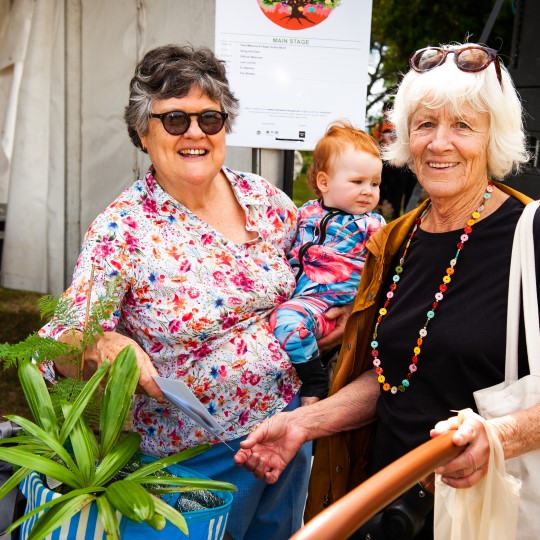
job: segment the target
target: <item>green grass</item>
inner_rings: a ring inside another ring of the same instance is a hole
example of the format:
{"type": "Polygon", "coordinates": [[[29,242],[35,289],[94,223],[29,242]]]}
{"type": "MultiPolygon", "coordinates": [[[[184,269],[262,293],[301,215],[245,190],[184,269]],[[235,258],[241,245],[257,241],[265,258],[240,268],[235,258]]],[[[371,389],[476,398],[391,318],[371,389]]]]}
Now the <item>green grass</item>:
{"type": "Polygon", "coordinates": [[[316,195],[307,187],[307,170],[311,164],[312,160],[312,152],[301,151],[304,160],[301,172],[293,184],[293,194],[292,199],[296,206],[300,207],[309,200],[315,199],[316,195]]]}
{"type": "MultiPolygon", "coordinates": [[[[16,343],[24,339],[30,334],[38,330],[43,324],[40,317],[36,302],[42,295],[37,293],[0,288],[0,343],[16,343]]],[[[0,366],[0,418],[6,414],[18,414],[27,417],[30,413],[20,386],[16,369],[12,368],[5,370],[0,366]]]]}

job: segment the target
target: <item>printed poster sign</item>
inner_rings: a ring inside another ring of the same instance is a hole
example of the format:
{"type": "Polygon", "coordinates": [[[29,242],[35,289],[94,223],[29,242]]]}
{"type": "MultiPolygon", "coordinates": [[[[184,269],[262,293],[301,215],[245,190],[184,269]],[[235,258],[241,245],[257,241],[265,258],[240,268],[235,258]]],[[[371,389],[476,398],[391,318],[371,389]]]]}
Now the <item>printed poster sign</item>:
{"type": "Polygon", "coordinates": [[[216,38],[215,49],[217,57],[225,61],[231,88],[240,101],[241,111],[232,132],[227,139],[228,145],[261,148],[312,150],[331,122],[346,119],[358,128],[364,128],[372,4],[371,0],[216,0],[216,38]]]}

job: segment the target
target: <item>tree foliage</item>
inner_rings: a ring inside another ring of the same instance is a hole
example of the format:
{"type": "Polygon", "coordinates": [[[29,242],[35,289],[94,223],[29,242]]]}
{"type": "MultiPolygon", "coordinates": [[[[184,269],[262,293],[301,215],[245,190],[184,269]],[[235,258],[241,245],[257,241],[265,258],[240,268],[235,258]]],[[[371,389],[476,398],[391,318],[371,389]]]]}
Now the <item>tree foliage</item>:
{"type": "MultiPolygon", "coordinates": [[[[408,69],[408,59],[411,53],[418,49],[431,45],[437,45],[455,42],[478,42],[495,3],[495,0],[476,0],[472,2],[451,2],[439,0],[373,0],[371,39],[371,50],[374,66],[368,85],[367,112],[386,99],[402,76],[408,69]],[[384,82],[384,90],[380,92],[380,81],[384,82]]],[[[514,17],[512,0],[505,0],[486,44],[499,51],[503,63],[508,66],[510,57],[514,17]]]]}

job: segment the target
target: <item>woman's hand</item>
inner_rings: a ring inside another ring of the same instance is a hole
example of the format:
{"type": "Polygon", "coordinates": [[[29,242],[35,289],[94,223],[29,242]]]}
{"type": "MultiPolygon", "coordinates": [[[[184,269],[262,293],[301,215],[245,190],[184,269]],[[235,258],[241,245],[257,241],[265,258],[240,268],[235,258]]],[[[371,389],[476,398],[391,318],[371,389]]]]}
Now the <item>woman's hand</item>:
{"type": "MultiPolygon", "coordinates": [[[[133,347],[140,372],[140,377],[137,392],[146,394],[160,401],[166,399],[152,377],[159,375],[147,353],[133,339],[115,332],[106,332],[102,335],[98,335],[93,343],[89,345],[85,352],[84,357],[85,364],[84,373],[85,378],[90,376],[107,358],[112,363],[120,351],[129,345],[133,347]]],[[[66,376],[74,377],[76,366],[72,363],[59,361],[55,363],[59,372],[66,376]]],[[[78,346],[83,335],[79,332],[72,333],[67,332],[60,337],[60,341],[66,342],[78,346]]]]}
{"type": "Polygon", "coordinates": [[[305,442],[358,428],[374,421],[376,417],[376,404],[379,393],[379,384],[373,371],[369,370],[334,394],[309,406],[303,406],[290,412],[278,413],[264,422],[244,440],[240,444],[241,448],[234,457],[236,464],[244,467],[258,478],[272,484],[276,482],[284,469],[305,442]]]}
{"type": "Polygon", "coordinates": [[[329,350],[341,344],[347,320],[353,308],[353,303],[342,306],[330,308],[325,314],[325,318],[328,320],[336,320],[336,327],[327,335],[317,341],[317,343],[319,350],[329,350]]]}
{"type": "Polygon", "coordinates": [[[430,433],[432,438],[451,430],[456,430],[452,439],[455,446],[466,446],[465,450],[458,456],[434,471],[441,475],[441,481],[455,488],[465,488],[473,486],[486,475],[489,461],[490,448],[487,434],[483,423],[468,409],[461,412],[456,416],[437,423],[430,433]]]}
{"type": "Polygon", "coordinates": [[[310,439],[307,434],[294,419],[296,411],[301,411],[302,407],[292,412],[279,413],[264,422],[244,440],[240,444],[241,448],[234,457],[236,464],[244,467],[255,475],[256,479],[263,479],[269,484],[274,484],[288,464],[298,451],[302,445],[310,439]]]}

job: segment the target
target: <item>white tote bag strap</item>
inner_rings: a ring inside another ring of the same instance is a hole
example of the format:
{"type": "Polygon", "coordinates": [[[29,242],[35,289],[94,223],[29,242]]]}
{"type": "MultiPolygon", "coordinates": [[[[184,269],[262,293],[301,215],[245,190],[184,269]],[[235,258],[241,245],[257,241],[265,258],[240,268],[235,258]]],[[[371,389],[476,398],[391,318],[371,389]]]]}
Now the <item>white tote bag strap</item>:
{"type": "Polygon", "coordinates": [[[536,283],[535,256],[533,230],[533,222],[536,211],[540,205],[540,201],[534,201],[526,206],[518,222],[514,237],[509,282],[505,379],[505,385],[511,384],[518,379],[518,349],[520,306],[520,287],[522,291],[524,320],[530,373],[536,375],[540,375],[540,330],[538,308],[538,300],[536,283]]]}
{"type": "Polygon", "coordinates": [[[533,230],[533,223],[536,211],[540,205],[540,201],[535,201],[527,206],[523,228],[524,228],[521,247],[522,285],[522,295],[523,299],[527,349],[528,353],[530,370],[531,374],[540,376],[540,331],[537,284],[535,248],[533,230]]]}

